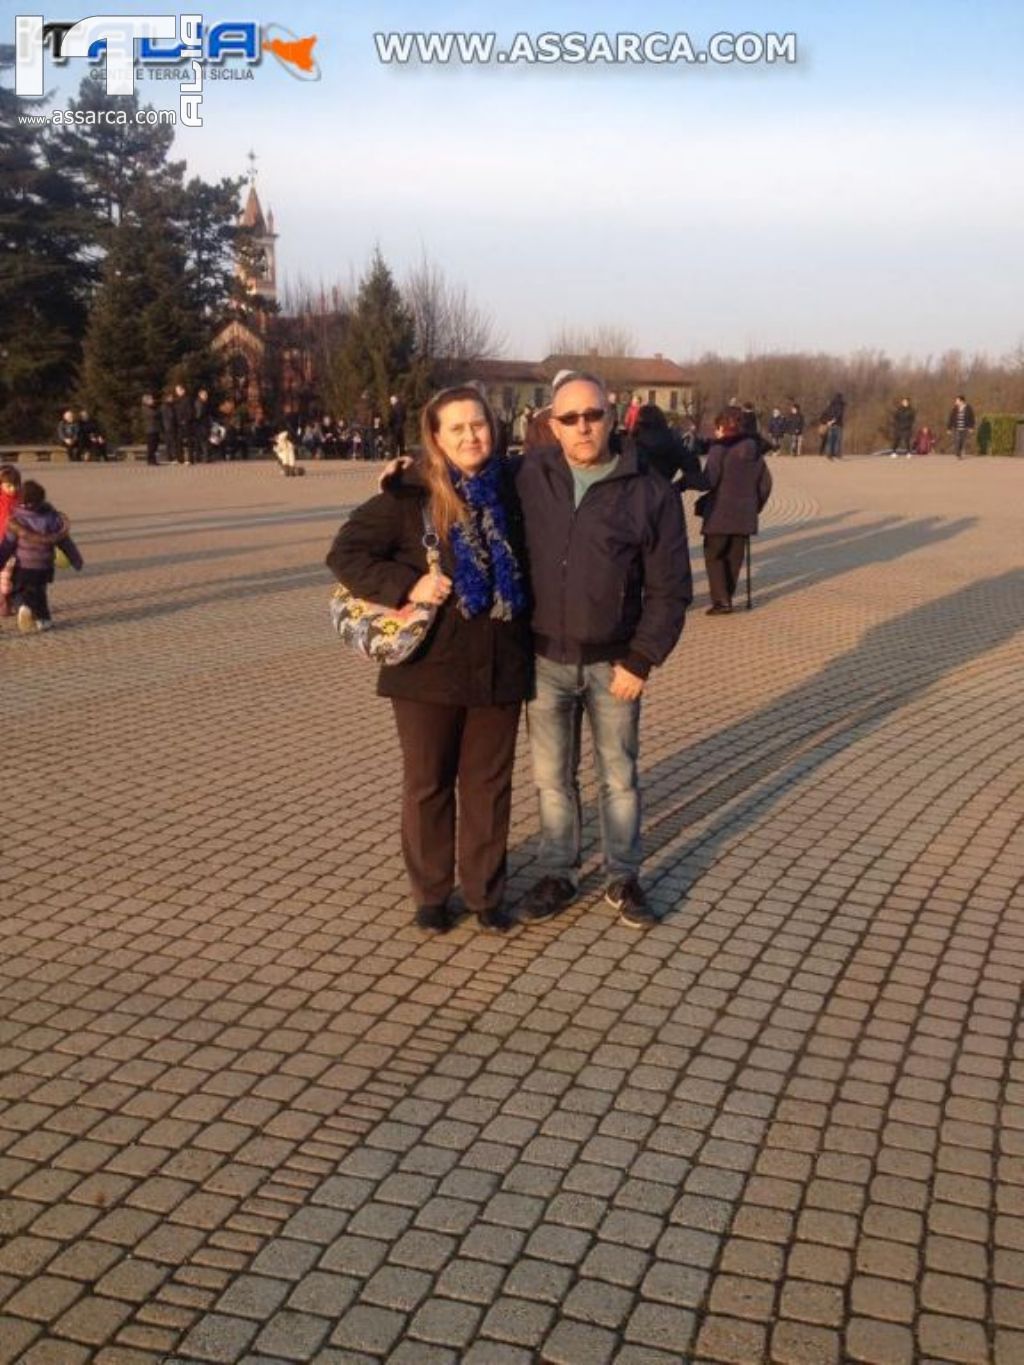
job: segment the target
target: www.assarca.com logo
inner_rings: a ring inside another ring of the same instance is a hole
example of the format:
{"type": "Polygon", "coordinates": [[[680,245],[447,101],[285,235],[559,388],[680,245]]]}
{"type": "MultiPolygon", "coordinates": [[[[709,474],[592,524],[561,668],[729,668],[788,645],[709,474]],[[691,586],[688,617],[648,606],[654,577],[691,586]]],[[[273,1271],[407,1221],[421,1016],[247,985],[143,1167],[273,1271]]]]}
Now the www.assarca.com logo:
{"type": "Polygon", "coordinates": [[[16,16],[15,50],[16,94],[26,98],[40,98],[44,93],[44,57],[47,49],[57,65],[76,57],[94,64],[106,61],[106,91],[112,95],[132,95],[139,72],[147,69],[183,68],[180,86],[181,122],[186,126],[201,126],[199,111],[205,74],[217,80],[229,72],[228,62],[239,65],[246,78],[269,52],[292,77],[307,81],[320,79],[320,66],[313,54],[317,35],[300,37],[278,23],[264,25],[251,21],[226,21],[208,25],[201,15],[153,15],[93,16],[70,22],[47,21],[40,15],[16,16]]]}

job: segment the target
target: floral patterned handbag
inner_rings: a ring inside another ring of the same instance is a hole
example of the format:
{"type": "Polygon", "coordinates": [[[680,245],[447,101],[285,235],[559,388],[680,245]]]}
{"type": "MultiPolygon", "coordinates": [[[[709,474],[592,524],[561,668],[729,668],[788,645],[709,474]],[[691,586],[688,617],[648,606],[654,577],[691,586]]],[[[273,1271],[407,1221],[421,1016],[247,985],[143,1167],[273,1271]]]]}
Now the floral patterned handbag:
{"type": "MultiPolygon", "coordinates": [[[[437,610],[436,604],[409,603],[400,608],[387,607],[356,597],[341,584],[334,591],[330,605],[331,625],[342,641],[367,660],[382,665],[396,665],[409,660],[422,645],[433,623],[437,610]]],[[[429,573],[438,574],[440,570],[440,546],[427,503],[423,507],[423,545],[426,552],[429,573]]]]}

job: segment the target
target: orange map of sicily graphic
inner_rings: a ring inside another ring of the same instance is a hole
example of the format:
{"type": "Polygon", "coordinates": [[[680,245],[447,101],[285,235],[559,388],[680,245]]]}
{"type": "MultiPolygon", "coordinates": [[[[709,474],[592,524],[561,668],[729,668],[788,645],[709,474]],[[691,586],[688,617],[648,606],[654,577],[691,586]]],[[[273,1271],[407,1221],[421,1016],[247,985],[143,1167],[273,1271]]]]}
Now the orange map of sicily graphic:
{"type": "Polygon", "coordinates": [[[272,53],[282,60],[295,66],[303,72],[310,73],[314,70],[312,50],[317,40],[317,35],[293,41],[284,41],[276,38],[263,41],[263,49],[272,53]]]}

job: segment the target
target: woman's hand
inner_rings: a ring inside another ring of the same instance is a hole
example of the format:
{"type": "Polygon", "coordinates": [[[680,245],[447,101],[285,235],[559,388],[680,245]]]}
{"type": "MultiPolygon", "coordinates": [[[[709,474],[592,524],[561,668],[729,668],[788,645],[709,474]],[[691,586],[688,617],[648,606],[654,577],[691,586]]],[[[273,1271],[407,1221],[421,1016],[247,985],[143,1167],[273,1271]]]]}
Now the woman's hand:
{"type": "Polygon", "coordinates": [[[450,595],[452,588],[452,582],[447,576],[427,572],[414,585],[409,594],[409,601],[418,604],[439,605],[444,603],[450,595]]]}

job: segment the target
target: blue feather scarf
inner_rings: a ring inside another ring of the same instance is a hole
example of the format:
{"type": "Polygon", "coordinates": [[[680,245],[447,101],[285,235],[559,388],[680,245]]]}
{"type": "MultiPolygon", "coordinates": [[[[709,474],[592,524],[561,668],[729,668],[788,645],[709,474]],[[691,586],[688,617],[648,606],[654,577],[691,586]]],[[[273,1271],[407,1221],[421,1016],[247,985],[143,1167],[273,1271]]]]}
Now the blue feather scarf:
{"type": "Polygon", "coordinates": [[[494,619],[509,621],[524,613],[527,603],[522,571],[508,540],[507,514],[501,495],[501,469],[499,460],[492,458],[477,475],[468,476],[454,468],[450,470],[453,487],[468,507],[468,517],[452,527],[450,538],[455,564],[453,580],[458,608],[464,617],[471,618],[486,612],[494,619]]]}

